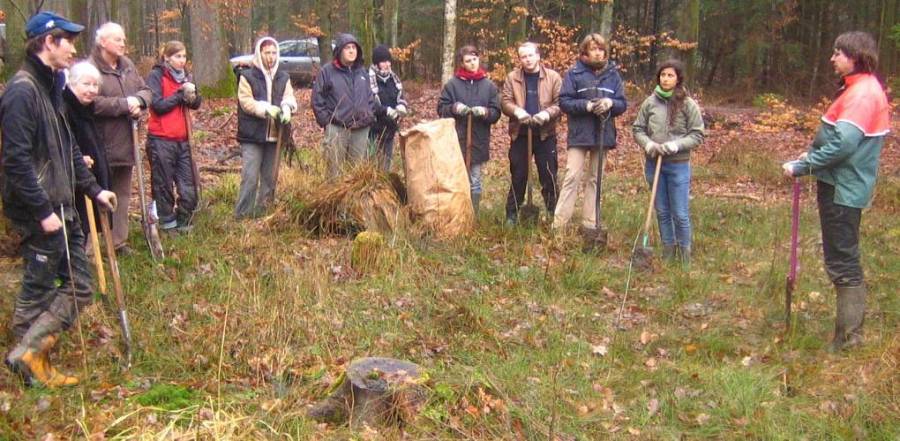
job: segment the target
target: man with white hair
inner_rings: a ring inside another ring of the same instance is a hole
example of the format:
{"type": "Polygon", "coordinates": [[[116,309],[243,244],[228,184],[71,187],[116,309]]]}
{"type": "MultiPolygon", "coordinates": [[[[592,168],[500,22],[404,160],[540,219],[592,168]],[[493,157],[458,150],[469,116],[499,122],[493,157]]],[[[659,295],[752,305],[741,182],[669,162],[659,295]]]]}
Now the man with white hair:
{"type": "Polygon", "coordinates": [[[99,94],[94,103],[96,121],[101,140],[106,149],[110,168],[110,188],[121,202],[113,216],[113,229],[112,236],[117,252],[126,254],[131,251],[127,244],[128,230],[128,208],[131,195],[133,166],[135,166],[133,153],[134,145],[131,126],[133,119],[137,119],[152,100],[152,94],[137,70],[133,62],[126,56],[126,42],[123,28],[115,23],[109,22],[100,26],[96,32],[95,43],[90,60],[100,71],[102,78],[99,94]]]}

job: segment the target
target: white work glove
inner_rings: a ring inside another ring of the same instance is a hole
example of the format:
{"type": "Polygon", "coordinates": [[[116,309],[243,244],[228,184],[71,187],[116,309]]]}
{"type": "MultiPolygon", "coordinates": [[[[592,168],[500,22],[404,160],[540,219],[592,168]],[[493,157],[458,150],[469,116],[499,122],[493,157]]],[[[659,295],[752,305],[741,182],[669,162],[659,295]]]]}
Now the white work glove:
{"type": "Polygon", "coordinates": [[[140,116],[141,110],[141,101],[139,98],[132,96],[127,96],[126,99],[129,113],[131,116],[136,118],[140,116]]]}
{"type": "Polygon", "coordinates": [[[96,202],[111,212],[116,210],[117,204],[117,199],[115,193],[107,190],[102,190],[95,198],[96,202]]]}
{"type": "Polygon", "coordinates": [[[189,103],[193,103],[195,101],[197,96],[196,92],[196,88],[195,83],[187,82],[182,85],[182,88],[185,100],[189,103]]]}
{"type": "Polygon", "coordinates": [[[277,106],[273,105],[269,105],[266,109],[266,113],[271,119],[276,120],[280,117],[281,112],[281,108],[277,106]]]}
{"type": "Polygon", "coordinates": [[[486,107],[480,106],[477,106],[469,108],[474,117],[482,117],[486,115],[487,111],[486,107]]]}
{"type": "Polygon", "coordinates": [[[514,113],[515,118],[521,123],[526,124],[528,119],[532,116],[527,112],[527,111],[521,108],[516,108],[513,113],[514,113]]]}
{"type": "Polygon", "coordinates": [[[653,141],[648,141],[644,148],[646,155],[652,158],[655,158],[660,155],[661,145],[653,141]]]}
{"type": "Polygon", "coordinates": [[[290,106],[288,105],[282,105],[281,107],[280,118],[280,122],[283,124],[288,124],[291,120],[292,114],[292,110],[290,106]]]}
{"type": "Polygon", "coordinates": [[[613,105],[613,101],[609,98],[603,98],[598,101],[598,103],[593,112],[601,114],[605,113],[611,109],[613,105]]]}
{"type": "Polygon", "coordinates": [[[398,104],[395,109],[398,114],[399,117],[403,117],[407,115],[408,115],[408,110],[406,106],[402,104],[398,104]]]}
{"type": "Polygon", "coordinates": [[[455,103],[453,109],[453,113],[457,114],[458,115],[463,116],[467,115],[470,111],[470,108],[466,105],[460,102],[456,102],[458,103],[455,103]]]}
{"type": "Polygon", "coordinates": [[[550,120],[550,116],[548,112],[546,111],[542,111],[535,114],[532,118],[532,120],[536,125],[541,126],[545,124],[550,120]]]}
{"type": "Polygon", "coordinates": [[[794,161],[789,161],[782,164],[782,168],[783,170],[784,176],[789,177],[795,177],[800,164],[798,160],[792,160],[794,161]]]}
{"type": "Polygon", "coordinates": [[[396,121],[399,116],[399,112],[395,109],[391,107],[386,107],[386,114],[391,120],[396,121]]]}
{"type": "Polygon", "coordinates": [[[661,149],[661,153],[664,155],[671,155],[677,153],[679,150],[678,146],[673,142],[667,142],[662,144],[661,149]]]}
{"type": "Polygon", "coordinates": [[[587,102],[585,110],[589,113],[593,113],[593,111],[596,105],[597,105],[597,101],[591,100],[587,102]]]}

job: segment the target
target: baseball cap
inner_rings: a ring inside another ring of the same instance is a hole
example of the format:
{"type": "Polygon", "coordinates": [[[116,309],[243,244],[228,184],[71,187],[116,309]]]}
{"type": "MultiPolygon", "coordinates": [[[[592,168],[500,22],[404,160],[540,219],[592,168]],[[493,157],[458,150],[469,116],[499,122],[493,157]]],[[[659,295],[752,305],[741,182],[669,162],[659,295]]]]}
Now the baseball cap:
{"type": "Polygon", "coordinates": [[[50,11],[43,11],[31,17],[26,24],[26,34],[29,39],[56,29],[61,29],[68,32],[77,34],[81,32],[85,29],[82,25],[74,23],[50,11]]]}

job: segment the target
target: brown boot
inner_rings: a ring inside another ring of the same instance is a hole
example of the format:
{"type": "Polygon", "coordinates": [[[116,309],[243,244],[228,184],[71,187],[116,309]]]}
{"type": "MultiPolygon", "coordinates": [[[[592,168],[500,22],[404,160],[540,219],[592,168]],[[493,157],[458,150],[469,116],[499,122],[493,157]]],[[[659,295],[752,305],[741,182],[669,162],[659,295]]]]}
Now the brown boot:
{"type": "Polygon", "coordinates": [[[864,285],[849,287],[836,287],[837,292],[836,307],[835,332],[830,351],[835,352],[861,345],[863,341],[863,327],[866,305],[866,289],[864,285]]]}
{"type": "Polygon", "coordinates": [[[23,337],[21,341],[6,357],[5,363],[11,370],[21,376],[27,385],[32,386],[40,384],[52,388],[78,384],[79,380],[75,377],[71,377],[61,373],[51,366],[49,360],[49,353],[57,342],[56,332],[61,328],[61,323],[53,316],[45,312],[32,325],[23,337]]]}

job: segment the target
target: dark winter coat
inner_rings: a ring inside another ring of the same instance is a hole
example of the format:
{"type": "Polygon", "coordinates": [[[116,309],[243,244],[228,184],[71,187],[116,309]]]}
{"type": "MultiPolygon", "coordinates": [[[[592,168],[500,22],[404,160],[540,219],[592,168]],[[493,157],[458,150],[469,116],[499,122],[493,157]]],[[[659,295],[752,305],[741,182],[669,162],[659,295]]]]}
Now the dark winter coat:
{"type": "Polygon", "coordinates": [[[391,118],[387,114],[387,108],[395,108],[401,104],[408,108],[408,104],[403,95],[403,90],[402,83],[397,75],[393,71],[384,78],[380,77],[374,65],[368,71],[370,80],[370,84],[375,98],[375,111],[376,121],[373,125],[371,131],[375,133],[394,133],[397,128],[397,121],[391,118]]]}
{"type": "Polygon", "coordinates": [[[311,103],[317,124],[322,127],[332,124],[351,129],[370,127],[375,121],[375,99],[371,89],[367,70],[365,66],[360,45],[352,35],[346,34],[339,34],[337,38],[334,53],[334,61],[322,67],[314,82],[311,103]],[[339,61],[339,55],[343,47],[350,44],[357,45],[358,55],[356,61],[349,67],[343,66],[339,61]]]}
{"type": "Polygon", "coordinates": [[[110,189],[110,175],[106,149],[102,143],[95,122],[93,102],[87,105],[82,104],[70,89],[66,88],[62,93],[67,107],[67,116],[74,133],[75,140],[79,147],[82,155],[89,156],[94,160],[94,165],[90,168],[98,184],[105,189],[110,189]]]}
{"type": "Polygon", "coordinates": [[[99,93],[94,102],[94,108],[97,126],[103,143],[107,149],[109,163],[110,167],[134,165],[134,141],[132,137],[132,119],[130,115],[126,98],[130,96],[136,96],[142,103],[142,108],[147,108],[152,98],[151,92],[138,72],[133,62],[125,56],[120,57],[115,69],[109,66],[103,59],[99,48],[95,47],[90,60],[99,70],[102,78],[99,93]]]}
{"type": "Polygon", "coordinates": [[[10,219],[28,224],[39,222],[52,214],[61,205],[72,207],[75,189],[95,199],[101,189],[83,161],[81,152],[74,140],[74,136],[65,115],[65,110],[61,95],[63,79],[34,56],[27,56],[22,68],[8,83],[0,102],[0,129],[2,133],[2,146],[0,186],[2,194],[4,212],[10,219]]]}
{"type": "Polygon", "coordinates": [[[490,137],[491,125],[497,122],[501,115],[500,103],[497,88],[489,78],[485,78],[478,80],[464,80],[454,76],[444,86],[438,102],[437,111],[441,118],[454,118],[456,122],[456,129],[461,149],[465,157],[467,129],[467,116],[454,115],[453,110],[455,103],[459,102],[471,107],[481,106],[486,108],[487,112],[483,117],[472,117],[472,151],[471,164],[479,164],[488,161],[490,156],[490,137]]]}
{"type": "Polygon", "coordinates": [[[186,102],[182,87],[183,83],[191,80],[186,76],[184,81],[180,82],[175,79],[166,65],[161,63],[154,66],[148,76],[146,83],[152,94],[148,127],[148,135],[159,138],[174,141],[187,141],[189,135],[187,127],[186,112],[186,107],[197,110],[201,104],[201,98],[198,91],[195,99],[190,105],[186,102]]]}
{"type": "Polygon", "coordinates": [[[624,93],[624,84],[614,61],[609,61],[606,68],[596,72],[580,60],[565,74],[560,95],[560,107],[568,116],[568,130],[567,143],[570,148],[594,149],[601,144],[600,136],[603,131],[602,146],[608,149],[615,148],[618,140],[614,121],[615,117],[625,112],[627,104],[624,93]],[[612,98],[613,105],[603,127],[603,119],[586,110],[588,102],[596,98],[612,98]]]}

